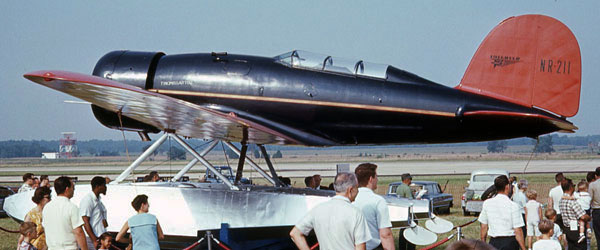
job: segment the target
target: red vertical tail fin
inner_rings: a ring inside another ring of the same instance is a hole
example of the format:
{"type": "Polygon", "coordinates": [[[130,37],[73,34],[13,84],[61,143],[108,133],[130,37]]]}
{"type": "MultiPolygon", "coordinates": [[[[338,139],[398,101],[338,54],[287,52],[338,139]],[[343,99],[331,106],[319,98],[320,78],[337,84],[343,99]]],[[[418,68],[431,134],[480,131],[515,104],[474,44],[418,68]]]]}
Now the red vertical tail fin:
{"type": "Polygon", "coordinates": [[[553,18],[541,15],[524,15],[506,19],[493,29],[484,40],[473,57],[460,83],[456,88],[465,91],[488,96],[530,107],[537,107],[567,117],[571,117],[578,113],[581,84],[581,59],[579,46],[575,37],[567,26],[553,18]]]}

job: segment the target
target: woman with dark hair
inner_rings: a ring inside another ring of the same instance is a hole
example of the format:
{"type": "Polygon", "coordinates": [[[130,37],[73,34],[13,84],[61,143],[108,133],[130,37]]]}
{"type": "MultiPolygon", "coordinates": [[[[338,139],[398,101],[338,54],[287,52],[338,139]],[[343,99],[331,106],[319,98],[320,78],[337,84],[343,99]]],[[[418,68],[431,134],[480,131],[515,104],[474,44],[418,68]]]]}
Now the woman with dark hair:
{"type": "MultiPolygon", "coordinates": [[[[35,190],[34,195],[31,200],[38,205],[31,209],[27,214],[23,222],[32,222],[36,224],[36,229],[38,237],[30,241],[30,243],[39,250],[43,250],[47,249],[45,238],[44,229],[42,226],[42,212],[44,207],[51,199],[51,192],[50,188],[46,187],[40,187],[35,190]]],[[[23,237],[20,237],[18,243],[21,244],[23,237]]]]}
{"type": "Polygon", "coordinates": [[[127,243],[129,242],[122,237],[131,229],[131,238],[133,245],[133,249],[141,249],[158,250],[160,249],[158,241],[160,239],[165,239],[162,230],[158,221],[154,215],[148,213],[149,208],[148,197],[142,194],[135,197],[131,204],[132,206],[138,213],[128,219],[116,237],[116,241],[127,243]]]}

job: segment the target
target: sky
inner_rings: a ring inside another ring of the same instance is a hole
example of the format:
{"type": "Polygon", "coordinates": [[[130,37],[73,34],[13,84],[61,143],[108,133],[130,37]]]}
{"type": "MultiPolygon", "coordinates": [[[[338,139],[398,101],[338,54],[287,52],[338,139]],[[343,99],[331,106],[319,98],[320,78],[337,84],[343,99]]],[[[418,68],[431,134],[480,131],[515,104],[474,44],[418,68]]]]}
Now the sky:
{"type": "MultiPolygon", "coordinates": [[[[99,58],[114,50],[161,51],[170,54],[221,51],[236,54],[274,56],[296,49],[396,66],[438,83],[453,87],[459,83],[470,60],[483,39],[493,27],[508,17],[526,14],[544,14],[558,19],[570,28],[579,42],[582,58],[582,87],[579,113],[570,119],[579,129],[575,135],[600,134],[600,126],[596,125],[600,117],[600,86],[597,81],[600,77],[600,34],[598,26],[600,22],[600,1],[407,1],[228,1],[10,1],[3,1],[0,13],[0,140],[57,140],[64,131],[75,132],[78,139],[122,139],[122,132],[103,127],[94,117],[89,105],[64,103],[75,98],[31,82],[21,76],[25,73],[38,70],[64,70],[90,74],[99,58]]],[[[127,138],[137,138],[136,134],[129,132],[127,138]]]]}

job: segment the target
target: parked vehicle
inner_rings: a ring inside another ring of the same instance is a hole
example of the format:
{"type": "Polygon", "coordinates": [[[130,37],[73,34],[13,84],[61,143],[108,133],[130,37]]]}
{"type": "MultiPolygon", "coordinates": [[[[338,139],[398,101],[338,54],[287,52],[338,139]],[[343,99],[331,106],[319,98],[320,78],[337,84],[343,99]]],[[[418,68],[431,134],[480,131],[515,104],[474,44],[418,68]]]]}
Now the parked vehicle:
{"type": "MultiPolygon", "coordinates": [[[[453,205],[453,198],[451,194],[445,193],[438,183],[434,181],[412,181],[410,187],[414,194],[418,194],[422,190],[424,190],[424,194],[420,198],[430,200],[434,213],[450,213],[450,209],[453,205]]],[[[394,182],[389,184],[387,194],[389,196],[396,196],[396,190],[402,182],[394,182]]]]}
{"type": "Polygon", "coordinates": [[[483,202],[481,198],[482,194],[494,183],[494,179],[498,176],[503,175],[509,177],[509,173],[507,170],[497,169],[487,169],[483,170],[477,170],[472,172],[469,180],[468,181],[469,186],[465,190],[462,196],[461,201],[461,206],[463,210],[463,214],[466,216],[470,215],[470,213],[477,213],[481,212],[483,202]]]}
{"type": "MultiPolygon", "coordinates": [[[[235,178],[235,176],[230,166],[214,166],[214,168],[218,171],[231,182],[234,182],[235,178]]],[[[213,173],[212,172],[207,170],[204,179],[204,181],[208,182],[217,183],[222,183],[223,181],[217,176],[213,173]]],[[[246,184],[252,184],[251,180],[247,178],[241,178],[241,183],[246,184]]]]}
{"type": "Polygon", "coordinates": [[[2,217],[2,218],[7,216],[6,212],[5,212],[3,207],[5,198],[15,193],[10,187],[4,186],[0,186],[0,217],[2,217]]]}

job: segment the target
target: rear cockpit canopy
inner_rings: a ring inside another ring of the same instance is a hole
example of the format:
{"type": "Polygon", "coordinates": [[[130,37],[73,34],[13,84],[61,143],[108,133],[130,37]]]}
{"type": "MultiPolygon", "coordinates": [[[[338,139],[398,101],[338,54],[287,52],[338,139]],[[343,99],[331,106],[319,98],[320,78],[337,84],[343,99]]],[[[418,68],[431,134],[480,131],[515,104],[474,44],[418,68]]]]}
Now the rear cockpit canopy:
{"type": "Polygon", "coordinates": [[[316,53],[299,50],[295,50],[275,57],[275,61],[290,67],[329,72],[349,75],[371,77],[373,78],[386,79],[387,75],[386,73],[389,65],[385,64],[372,63],[359,60],[352,60],[344,58],[334,57],[316,53]]]}

